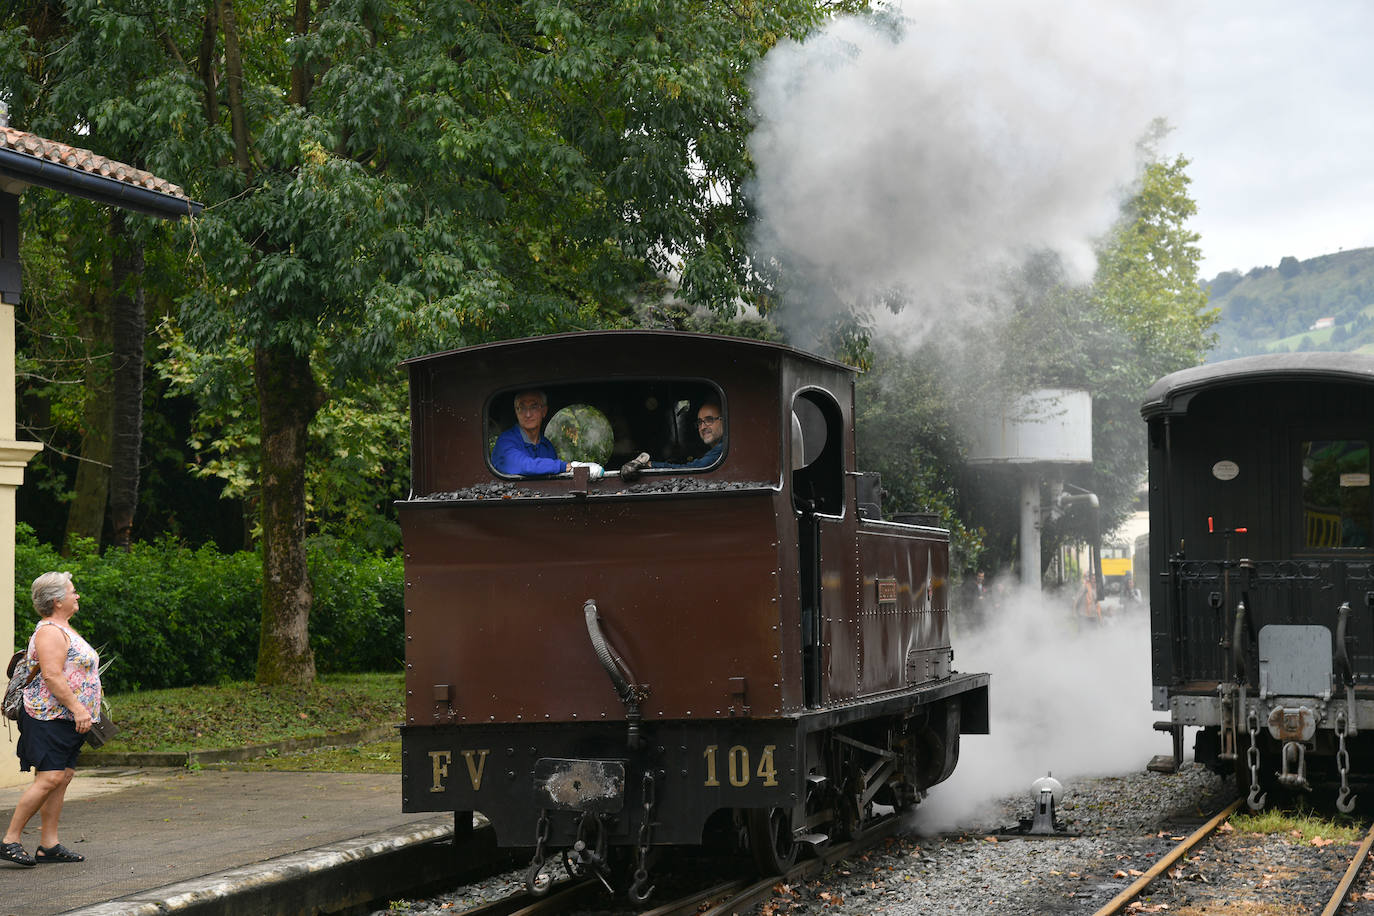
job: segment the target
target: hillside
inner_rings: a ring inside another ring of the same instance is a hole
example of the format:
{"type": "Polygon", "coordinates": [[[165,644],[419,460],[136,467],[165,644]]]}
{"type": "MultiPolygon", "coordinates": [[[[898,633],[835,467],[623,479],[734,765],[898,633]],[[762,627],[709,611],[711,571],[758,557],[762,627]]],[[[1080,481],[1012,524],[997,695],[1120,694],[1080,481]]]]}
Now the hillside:
{"type": "Polygon", "coordinates": [[[1208,283],[1211,305],[1220,309],[1220,320],[1215,327],[1219,340],[1208,359],[1215,360],[1260,353],[1311,350],[1374,352],[1374,247],[1315,257],[1304,262],[1288,256],[1276,267],[1256,267],[1243,275],[1235,271],[1224,272],[1208,283]]]}

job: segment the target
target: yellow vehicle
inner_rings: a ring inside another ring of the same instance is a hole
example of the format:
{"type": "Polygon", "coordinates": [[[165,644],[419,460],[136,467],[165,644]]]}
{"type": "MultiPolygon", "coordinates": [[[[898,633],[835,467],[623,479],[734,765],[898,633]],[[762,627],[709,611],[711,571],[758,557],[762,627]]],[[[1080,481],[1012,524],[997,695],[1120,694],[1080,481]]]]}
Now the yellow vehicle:
{"type": "Polygon", "coordinates": [[[1102,546],[1100,555],[1101,573],[1104,583],[1104,590],[1106,595],[1121,595],[1127,593],[1131,582],[1133,567],[1132,547],[1127,544],[1119,543],[1102,546]]]}

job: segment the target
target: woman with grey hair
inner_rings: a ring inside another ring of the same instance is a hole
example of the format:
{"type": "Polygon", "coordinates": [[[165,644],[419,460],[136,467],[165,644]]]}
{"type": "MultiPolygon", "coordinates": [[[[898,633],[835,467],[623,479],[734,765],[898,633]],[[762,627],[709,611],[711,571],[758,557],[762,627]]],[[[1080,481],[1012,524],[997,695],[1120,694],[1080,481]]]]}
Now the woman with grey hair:
{"type": "Polygon", "coordinates": [[[58,841],[58,827],[64,799],[85,734],[98,719],[102,696],[98,654],[70,624],[79,607],[79,597],[67,572],[47,572],[34,580],[31,591],[34,607],[40,619],[29,642],[25,660],[28,671],[37,668],[39,673],[24,690],[24,701],[19,720],[20,735],[17,747],[21,770],[35,769],[33,784],[22,793],[0,845],[0,858],[27,868],[42,863],[84,862],[84,856],[72,852],[58,841]],[[41,814],[39,843],[35,855],[29,855],[21,844],[22,833],[35,813],[41,814]]]}

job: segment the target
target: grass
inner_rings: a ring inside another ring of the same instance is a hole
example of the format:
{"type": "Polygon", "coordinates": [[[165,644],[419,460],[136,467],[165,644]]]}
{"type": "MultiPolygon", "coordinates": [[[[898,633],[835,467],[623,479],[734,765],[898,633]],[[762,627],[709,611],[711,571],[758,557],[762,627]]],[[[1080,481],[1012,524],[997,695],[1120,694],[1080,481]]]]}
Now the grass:
{"type": "Polygon", "coordinates": [[[400,773],[401,743],[398,738],[353,746],[330,747],[288,754],[266,756],[230,764],[214,764],[206,769],[230,769],[244,771],[382,773],[400,773]]]}
{"type": "Polygon", "coordinates": [[[110,712],[122,733],[106,747],[113,752],[179,752],[233,748],[297,738],[347,733],[366,728],[401,724],[404,713],[404,674],[396,673],[325,675],[307,688],[265,687],[247,682],[120,694],[108,697],[110,712]]]}
{"type": "Polygon", "coordinates": [[[1261,834],[1287,834],[1291,841],[1305,845],[1312,844],[1314,839],[1339,843],[1358,843],[1363,837],[1364,831],[1348,817],[1339,817],[1335,820],[1317,815],[1305,810],[1289,811],[1274,809],[1251,815],[1235,815],[1229,821],[1237,832],[1261,834]]]}

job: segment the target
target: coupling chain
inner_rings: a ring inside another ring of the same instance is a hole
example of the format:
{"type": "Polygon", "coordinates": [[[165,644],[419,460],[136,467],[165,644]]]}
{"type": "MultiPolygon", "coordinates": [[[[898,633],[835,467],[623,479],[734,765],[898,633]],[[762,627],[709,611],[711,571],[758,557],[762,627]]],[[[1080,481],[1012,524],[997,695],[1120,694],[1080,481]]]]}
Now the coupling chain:
{"type": "Polygon", "coordinates": [[[1340,780],[1340,788],[1336,802],[1338,810],[1348,814],[1353,811],[1356,799],[1351,793],[1348,781],[1348,775],[1350,766],[1349,755],[1346,745],[1346,740],[1348,729],[1348,721],[1345,713],[1337,716],[1335,724],[1335,729],[1338,739],[1338,748],[1336,759],[1340,780]]]}
{"type": "Polygon", "coordinates": [[[1260,726],[1256,710],[1251,710],[1247,718],[1247,728],[1250,734],[1250,746],[1247,752],[1247,761],[1250,771],[1250,787],[1247,799],[1247,804],[1251,811],[1259,811],[1265,806],[1267,793],[1261,792],[1259,769],[1259,753],[1257,745],[1257,733],[1260,726]]]}
{"type": "Polygon", "coordinates": [[[633,883],[629,890],[629,897],[638,904],[648,900],[654,889],[652,886],[645,888],[648,881],[647,863],[652,841],[652,824],[653,810],[656,804],[656,784],[652,771],[646,768],[642,781],[643,815],[637,838],[637,860],[633,883]]]}
{"type": "Polygon", "coordinates": [[[546,893],[552,885],[552,876],[541,876],[546,860],[545,848],[549,834],[549,821],[547,809],[541,809],[536,828],[536,841],[534,855],[526,874],[526,887],[529,893],[536,896],[546,893]],[[541,877],[545,878],[541,884],[541,877]]]}

